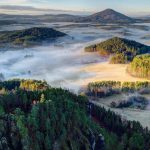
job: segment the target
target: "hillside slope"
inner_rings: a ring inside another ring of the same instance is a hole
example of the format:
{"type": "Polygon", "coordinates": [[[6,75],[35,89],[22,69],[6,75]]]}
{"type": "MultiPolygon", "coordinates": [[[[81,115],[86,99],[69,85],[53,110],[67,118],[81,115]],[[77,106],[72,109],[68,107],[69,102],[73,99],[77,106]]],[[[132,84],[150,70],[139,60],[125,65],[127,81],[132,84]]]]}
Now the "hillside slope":
{"type": "Polygon", "coordinates": [[[40,42],[47,41],[49,41],[53,39],[57,39],[56,38],[65,36],[66,34],[55,30],[51,28],[41,27],[35,27],[33,28],[21,30],[9,31],[0,32],[0,44],[4,44],[5,46],[5,42],[6,43],[14,45],[27,46],[29,45],[40,44],[40,42]]]}
{"type": "Polygon", "coordinates": [[[136,56],[130,64],[127,69],[128,73],[134,76],[144,78],[150,79],[150,54],[143,54],[145,55],[140,55],[136,56]]]}
{"type": "Polygon", "coordinates": [[[109,110],[107,110],[103,107],[96,106],[88,101],[86,97],[80,95],[78,96],[69,92],[69,91],[61,89],[49,87],[45,82],[33,80],[14,80],[8,81],[0,82],[0,94],[1,92],[0,101],[0,149],[5,150],[29,150],[27,149],[36,150],[73,150],[119,150],[123,149],[138,150],[149,149],[150,139],[150,133],[148,129],[141,126],[139,122],[133,121],[122,120],[120,116],[109,110]]]}
{"type": "Polygon", "coordinates": [[[84,22],[90,22],[105,23],[132,23],[136,21],[134,19],[129,17],[125,15],[115,11],[111,9],[106,9],[106,10],[96,13],[86,17],[80,18],[79,21],[84,22]]]}
{"type": "Polygon", "coordinates": [[[150,47],[146,45],[139,43],[138,42],[126,39],[117,37],[113,37],[113,38],[107,40],[103,42],[101,42],[97,44],[89,46],[85,48],[85,51],[89,52],[93,52],[97,51],[101,56],[108,56],[113,55],[113,56],[110,61],[112,63],[118,64],[127,63],[133,59],[134,57],[135,56],[140,54],[149,53],[150,51],[150,47]]]}
{"type": "Polygon", "coordinates": [[[100,12],[95,13],[95,14],[85,16],[79,15],[75,15],[63,14],[53,15],[49,14],[47,15],[39,16],[36,18],[43,21],[54,22],[70,22],[87,23],[132,23],[136,22],[136,19],[131,18],[123,14],[111,9],[108,9],[104,10],[100,12]]]}

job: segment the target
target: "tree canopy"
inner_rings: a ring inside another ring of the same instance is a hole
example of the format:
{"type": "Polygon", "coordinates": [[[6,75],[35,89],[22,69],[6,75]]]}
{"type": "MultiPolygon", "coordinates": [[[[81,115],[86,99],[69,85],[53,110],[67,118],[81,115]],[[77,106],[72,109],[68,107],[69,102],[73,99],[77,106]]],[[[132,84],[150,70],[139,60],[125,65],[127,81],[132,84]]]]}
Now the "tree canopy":
{"type": "MultiPolygon", "coordinates": [[[[67,90],[64,90],[60,88],[53,88],[48,86],[42,90],[40,89],[42,88],[29,90],[29,84],[27,88],[22,88],[21,81],[33,85],[34,82],[40,83],[43,81],[29,80],[23,80],[25,81],[17,80],[10,81],[5,81],[1,83],[1,87],[6,88],[6,92],[0,95],[0,149],[5,150],[30,150],[52,150],[56,149],[67,150],[92,150],[122,150],[126,149],[135,150],[142,150],[144,149],[148,150],[150,145],[150,133],[148,129],[141,126],[139,122],[123,120],[120,116],[111,111],[106,109],[99,106],[96,106],[88,101],[87,97],[79,95],[75,95],[67,90]]],[[[114,87],[116,82],[110,82],[109,85],[113,84],[114,87]]]]}
{"type": "Polygon", "coordinates": [[[138,77],[150,79],[150,54],[142,54],[144,55],[139,55],[135,57],[131,63],[129,65],[127,69],[127,72],[132,75],[138,77]]]}
{"type": "Polygon", "coordinates": [[[85,51],[90,52],[94,52],[94,51],[98,52],[101,56],[108,56],[112,55],[112,57],[110,61],[110,63],[115,63],[115,64],[119,63],[122,64],[130,62],[136,55],[142,54],[150,52],[150,47],[143,44],[139,43],[138,42],[126,39],[117,37],[113,37],[113,38],[107,40],[103,42],[89,46],[85,48],[85,51]]]}
{"type": "Polygon", "coordinates": [[[20,30],[10,31],[6,31],[0,32],[0,41],[1,45],[6,45],[6,43],[14,45],[24,46],[24,47],[32,45],[39,44],[39,42],[41,42],[53,39],[60,37],[67,35],[66,34],[59,31],[57,31],[51,28],[41,27],[35,27],[33,28],[20,30]]]}

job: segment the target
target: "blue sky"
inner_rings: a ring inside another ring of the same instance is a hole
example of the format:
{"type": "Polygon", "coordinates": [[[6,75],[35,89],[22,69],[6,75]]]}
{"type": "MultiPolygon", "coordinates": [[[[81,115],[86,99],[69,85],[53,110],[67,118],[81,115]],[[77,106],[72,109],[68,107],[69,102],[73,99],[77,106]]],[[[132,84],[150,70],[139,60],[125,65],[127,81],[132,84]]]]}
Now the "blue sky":
{"type": "Polygon", "coordinates": [[[150,12],[150,0],[0,0],[0,6],[3,5],[16,5],[27,6],[31,6],[41,8],[39,7],[43,8],[58,9],[65,10],[84,11],[91,11],[93,12],[100,11],[107,8],[111,8],[119,11],[128,13],[131,12],[150,12]]]}

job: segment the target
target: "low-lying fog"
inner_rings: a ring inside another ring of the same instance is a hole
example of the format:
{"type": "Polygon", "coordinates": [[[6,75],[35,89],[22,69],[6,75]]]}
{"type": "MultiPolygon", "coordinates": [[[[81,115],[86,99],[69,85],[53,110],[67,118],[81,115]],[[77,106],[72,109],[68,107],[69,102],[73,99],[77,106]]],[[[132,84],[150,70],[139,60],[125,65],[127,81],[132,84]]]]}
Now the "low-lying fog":
{"type": "Polygon", "coordinates": [[[80,78],[82,79],[86,78],[87,74],[84,74],[84,72],[80,72],[79,69],[82,66],[88,63],[96,62],[101,61],[98,56],[94,55],[84,54],[82,51],[83,47],[84,46],[80,43],[76,44],[62,44],[58,45],[44,46],[33,48],[14,51],[1,52],[0,55],[0,72],[4,74],[5,79],[14,78],[26,78],[43,79],[47,81],[51,85],[59,87],[60,86],[68,88],[75,89],[77,88],[74,82],[74,81],[79,79],[80,78]]]}
{"type": "MultiPolygon", "coordinates": [[[[149,24],[130,26],[129,28],[125,26],[124,27],[120,26],[101,26],[82,24],[71,24],[63,23],[51,24],[45,23],[44,26],[55,27],[56,29],[66,33],[74,38],[69,38],[67,37],[59,39],[53,43],[51,43],[48,45],[44,45],[39,47],[22,49],[23,50],[14,50],[12,51],[8,49],[0,52],[0,71],[4,76],[5,79],[20,78],[28,78],[43,79],[53,86],[62,87],[68,88],[76,92],[77,92],[82,85],[77,84],[78,79],[83,81],[90,76],[94,76],[94,73],[88,73],[80,70],[81,67],[86,66],[92,63],[98,63],[106,60],[100,57],[96,54],[86,53],[84,51],[84,47],[92,43],[96,43],[114,36],[119,36],[124,37],[148,44],[149,39],[143,39],[142,37],[147,34],[150,29],[150,25],[149,24]]],[[[30,27],[29,25],[20,25],[18,26],[3,26],[2,30],[8,30],[20,29],[30,27]]]]}
{"type": "MultiPolygon", "coordinates": [[[[146,38],[142,38],[150,32],[150,24],[143,24],[128,26],[113,26],[111,25],[107,26],[103,26],[79,24],[73,24],[61,23],[51,24],[45,23],[44,26],[53,27],[61,31],[66,33],[72,37],[71,39],[67,37],[59,39],[53,43],[49,43],[49,45],[44,45],[39,47],[22,49],[23,50],[13,50],[7,49],[7,51],[2,50],[0,53],[0,73],[2,73],[5,79],[22,78],[29,78],[45,80],[51,85],[53,86],[66,88],[76,92],[82,87],[82,84],[87,78],[96,76],[94,72],[86,72],[81,69],[82,67],[86,67],[89,65],[107,61],[106,59],[102,58],[96,54],[86,53],[84,51],[84,47],[92,43],[96,43],[109,38],[115,36],[123,37],[135,40],[150,45],[150,39],[146,38]]],[[[129,120],[130,118],[138,120],[143,124],[150,124],[150,120],[149,115],[145,115],[147,111],[140,112],[140,114],[133,112],[131,116],[130,111],[124,111],[124,112],[120,110],[124,116],[128,116],[129,120]],[[140,116],[143,115],[143,117],[140,116]]],[[[29,25],[21,25],[15,26],[6,26],[0,27],[0,31],[6,30],[10,30],[28,28],[31,26],[29,25]]]]}

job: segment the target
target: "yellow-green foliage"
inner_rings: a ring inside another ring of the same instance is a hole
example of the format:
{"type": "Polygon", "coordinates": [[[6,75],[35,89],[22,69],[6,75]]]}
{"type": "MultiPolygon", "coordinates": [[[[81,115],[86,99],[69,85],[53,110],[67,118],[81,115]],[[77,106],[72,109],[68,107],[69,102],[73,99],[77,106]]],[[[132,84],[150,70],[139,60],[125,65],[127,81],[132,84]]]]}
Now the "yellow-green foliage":
{"type": "Polygon", "coordinates": [[[150,79],[150,54],[146,54],[144,55],[140,55],[136,56],[130,64],[127,69],[128,73],[129,73],[134,76],[144,78],[150,79]]]}
{"type": "Polygon", "coordinates": [[[94,93],[97,95],[97,93],[101,92],[103,91],[111,93],[109,94],[113,94],[112,90],[113,92],[113,90],[117,91],[115,90],[124,91],[137,91],[145,88],[149,89],[150,87],[150,82],[139,82],[141,81],[133,82],[125,82],[121,83],[120,81],[101,81],[97,82],[92,82],[88,84],[88,92],[95,94],[94,93]]]}
{"type": "Polygon", "coordinates": [[[45,90],[48,86],[46,82],[34,80],[22,80],[20,84],[20,88],[25,89],[30,91],[41,90],[45,90]]]}
{"type": "Polygon", "coordinates": [[[110,62],[112,64],[123,64],[128,63],[128,59],[127,56],[123,55],[125,54],[119,53],[121,54],[117,54],[111,57],[110,62]]]}
{"type": "Polygon", "coordinates": [[[104,88],[102,87],[109,88],[120,88],[121,86],[121,82],[117,81],[101,81],[99,82],[93,82],[89,83],[88,88],[92,88],[90,87],[97,88],[99,87],[104,88]]]}
{"type": "Polygon", "coordinates": [[[17,38],[13,41],[13,44],[19,45],[23,43],[25,41],[21,40],[23,39],[17,38]]]}

